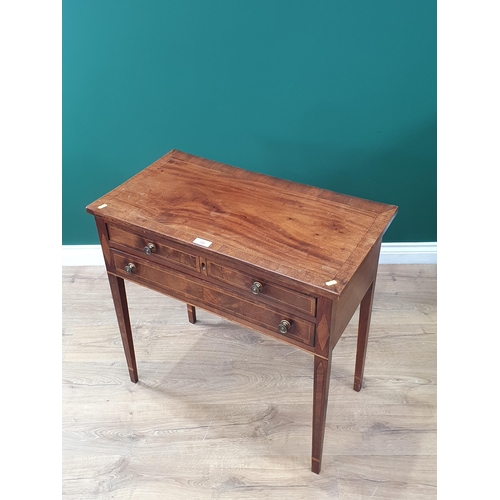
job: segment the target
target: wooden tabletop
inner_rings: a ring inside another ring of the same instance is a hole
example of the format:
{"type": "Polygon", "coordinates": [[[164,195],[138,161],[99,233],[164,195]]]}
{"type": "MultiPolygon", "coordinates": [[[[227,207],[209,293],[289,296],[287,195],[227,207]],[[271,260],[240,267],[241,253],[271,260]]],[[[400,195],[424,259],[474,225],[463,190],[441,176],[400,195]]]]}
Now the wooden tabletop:
{"type": "Polygon", "coordinates": [[[397,206],[378,203],[248,171],[198,157],[177,150],[173,150],[115,189],[88,206],[87,211],[106,220],[149,231],[189,245],[197,238],[213,242],[206,250],[249,263],[339,296],[346,285],[369,251],[388,227],[397,212],[397,206]],[[335,285],[326,285],[333,280],[337,281],[335,285]]]}

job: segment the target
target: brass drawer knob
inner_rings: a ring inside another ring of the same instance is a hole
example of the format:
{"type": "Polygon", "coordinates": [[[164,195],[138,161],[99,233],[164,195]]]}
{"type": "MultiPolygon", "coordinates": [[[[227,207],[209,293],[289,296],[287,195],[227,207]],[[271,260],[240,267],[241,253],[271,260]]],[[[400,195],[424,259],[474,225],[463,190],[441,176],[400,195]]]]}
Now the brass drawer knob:
{"type": "Polygon", "coordinates": [[[149,243],[148,245],[144,247],[144,251],[147,255],[151,255],[151,253],[155,253],[156,251],[156,247],[153,243],[149,243]]]}
{"type": "Polygon", "coordinates": [[[136,269],[136,268],[135,264],[131,263],[130,263],[125,266],[125,270],[128,274],[132,274],[135,273],[136,269]]]}
{"type": "Polygon", "coordinates": [[[278,326],[278,331],[282,334],[286,334],[289,330],[291,326],[290,322],[287,320],[281,320],[281,321],[278,326]]]}
{"type": "Polygon", "coordinates": [[[263,285],[259,282],[254,282],[251,287],[251,292],[256,295],[257,295],[262,292],[263,288],[263,285]]]}

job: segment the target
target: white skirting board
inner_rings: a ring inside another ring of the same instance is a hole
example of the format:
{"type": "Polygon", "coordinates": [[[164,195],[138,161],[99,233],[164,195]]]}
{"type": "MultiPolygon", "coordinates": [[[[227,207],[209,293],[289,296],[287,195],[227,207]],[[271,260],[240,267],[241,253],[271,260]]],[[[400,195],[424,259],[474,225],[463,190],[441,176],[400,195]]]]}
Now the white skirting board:
{"type": "MultiPolygon", "coordinates": [[[[382,264],[437,264],[437,242],[417,242],[415,243],[382,243],[381,253],[379,263],[382,264]]],[[[98,245],[62,245],[62,266],[104,266],[104,262],[100,246],[98,245]]]]}

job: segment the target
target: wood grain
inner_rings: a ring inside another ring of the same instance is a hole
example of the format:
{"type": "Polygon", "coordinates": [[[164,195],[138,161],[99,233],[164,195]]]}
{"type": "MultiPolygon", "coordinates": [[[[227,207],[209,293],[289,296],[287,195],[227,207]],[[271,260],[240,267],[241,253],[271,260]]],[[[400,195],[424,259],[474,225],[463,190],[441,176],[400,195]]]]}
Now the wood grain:
{"type": "MultiPolygon", "coordinates": [[[[398,207],[333,193],[327,196],[324,190],[266,176],[173,150],[86,208],[95,216],[132,382],[138,381],[127,303],[123,279],[130,280],[188,304],[189,323],[196,323],[194,307],[199,307],[315,354],[313,399],[312,470],[319,474],[325,429],[332,351],[361,301],[375,281],[382,237],[397,212],[398,207]]],[[[372,301],[363,299],[361,307],[355,381],[355,390],[361,389],[372,301]]]]}
{"type": "Polygon", "coordinates": [[[133,339],[127,303],[124,279],[108,274],[108,278],[114,303],[120,332],[131,381],[135,383],[138,381],[138,376],[134,348],[133,343],[133,339]]]}
{"type": "Polygon", "coordinates": [[[171,294],[188,303],[199,306],[236,322],[251,325],[256,329],[285,341],[295,341],[310,346],[314,346],[314,322],[304,320],[292,314],[288,314],[285,318],[290,320],[292,326],[286,334],[280,334],[277,330],[277,326],[284,317],[284,313],[250,302],[253,298],[253,294],[248,294],[246,300],[231,292],[216,286],[205,285],[201,286],[198,280],[189,278],[183,274],[167,268],[157,267],[153,264],[146,261],[135,258],[136,271],[130,276],[123,270],[130,260],[130,256],[113,251],[111,251],[112,260],[114,264],[114,269],[117,274],[154,289],[171,294]]]}
{"type": "Polygon", "coordinates": [[[189,304],[187,304],[188,319],[190,323],[195,324],[196,322],[196,308],[193,306],[189,304]]]}
{"type": "Polygon", "coordinates": [[[354,390],[358,392],[361,390],[362,386],[365,360],[366,356],[372,307],[375,285],[375,281],[369,288],[359,306],[359,318],[358,335],[355,370],[354,381],[354,390]]]}
{"type": "Polygon", "coordinates": [[[364,375],[364,389],[359,394],[351,389],[356,350],[358,315],[357,311],[333,352],[321,475],[310,472],[310,455],[313,375],[310,355],[286,344],[234,324],[199,309],[195,326],[186,321],[186,305],[127,281],[130,317],[141,379],[134,385],[130,381],[104,267],[63,268],[63,499],[297,499],[308,498],[350,500],[367,498],[389,500],[436,499],[436,266],[381,266],[378,272],[364,375]]]}
{"type": "Polygon", "coordinates": [[[208,257],[222,255],[254,265],[292,280],[297,280],[318,288],[320,293],[338,295],[395,216],[398,207],[348,196],[244,170],[173,150],[109,193],[89,205],[87,211],[111,224],[150,238],[163,235],[192,247],[194,238],[202,238],[213,243],[204,250],[208,257]],[[337,287],[329,288],[325,283],[339,274],[337,287]]]}

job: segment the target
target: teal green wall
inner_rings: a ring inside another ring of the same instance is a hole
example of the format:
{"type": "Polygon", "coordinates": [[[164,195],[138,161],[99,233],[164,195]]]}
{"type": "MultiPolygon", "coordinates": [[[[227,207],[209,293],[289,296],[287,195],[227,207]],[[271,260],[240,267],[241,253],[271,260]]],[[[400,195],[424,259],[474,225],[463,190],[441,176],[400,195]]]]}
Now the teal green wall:
{"type": "Polygon", "coordinates": [[[85,212],[85,206],[174,148],[236,166],[374,200],[399,205],[399,213],[383,241],[436,241],[436,0],[274,0],[63,0],[63,244],[94,244],[98,242],[93,218],[85,212]]]}

